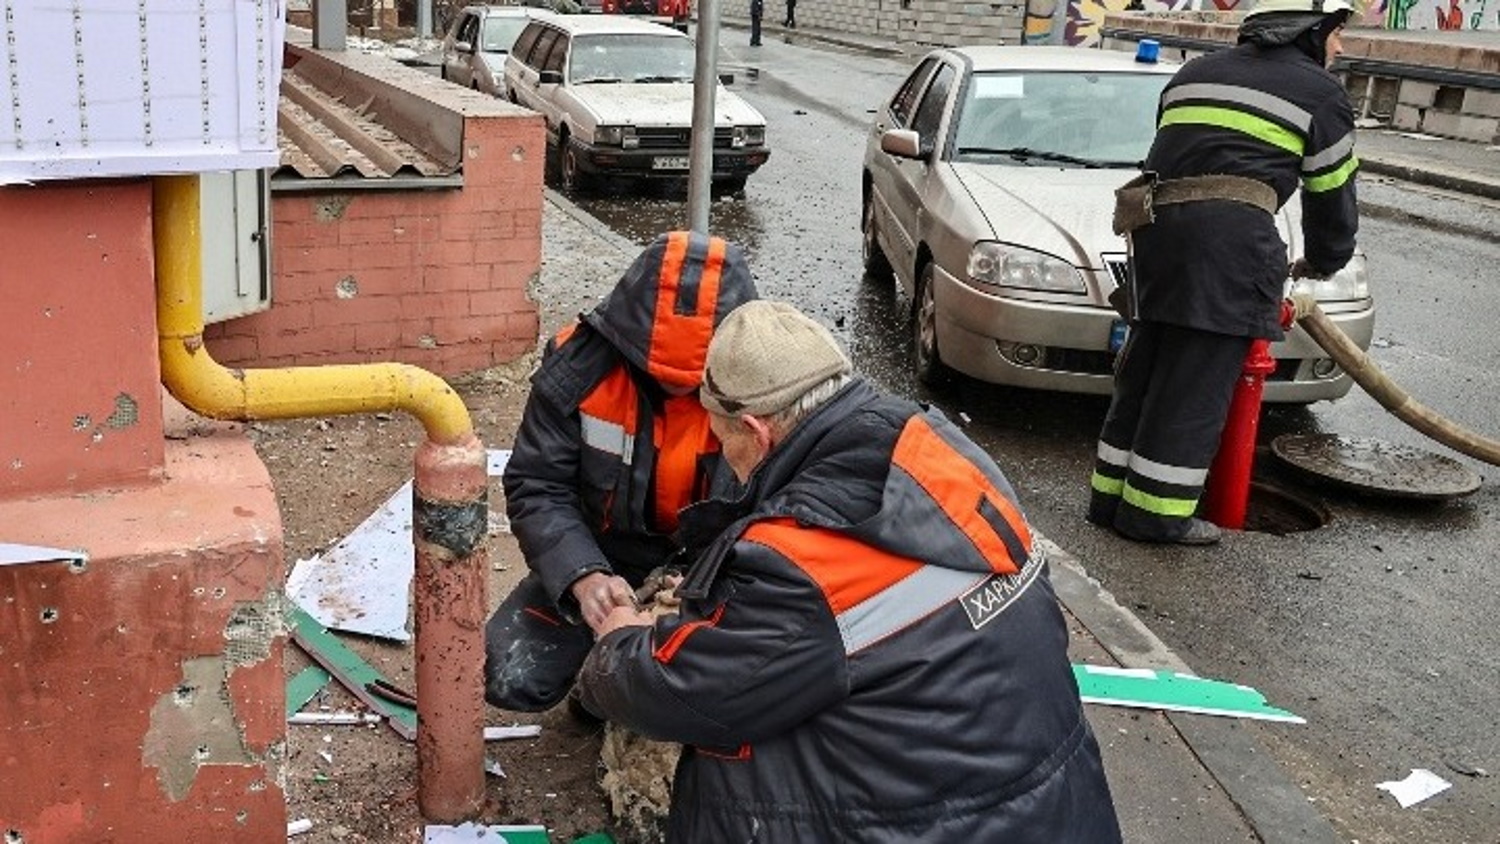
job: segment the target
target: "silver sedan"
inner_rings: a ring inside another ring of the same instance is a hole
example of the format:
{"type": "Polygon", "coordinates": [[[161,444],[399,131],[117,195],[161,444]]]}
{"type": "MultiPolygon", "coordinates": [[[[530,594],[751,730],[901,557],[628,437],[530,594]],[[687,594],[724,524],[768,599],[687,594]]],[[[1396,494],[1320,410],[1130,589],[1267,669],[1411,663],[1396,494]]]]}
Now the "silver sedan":
{"type": "MultiPolygon", "coordinates": [[[[868,273],[877,280],[895,278],[912,301],[915,368],[927,382],[950,368],[986,382],[1048,390],[1109,394],[1113,361],[1127,329],[1107,300],[1126,273],[1126,242],[1112,232],[1113,191],[1137,173],[1153,139],[1157,98],[1178,65],[1136,62],[1131,54],[1097,49],[1028,46],[943,49],[928,54],[878,113],[868,136],[863,172],[864,257],[868,273]]],[[[1266,401],[1302,403],[1342,397],[1353,383],[1313,341],[1296,328],[1271,348],[1278,365],[1266,384],[1266,401]]],[[[1372,340],[1374,310],[1361,253],[1330,280],[1298,282],[1362,349],[1372,340]]],[[[1292,255],[1300,254],[1300,204],[1294,199],[1278,213],[1278,225],[1292,255]]]]}

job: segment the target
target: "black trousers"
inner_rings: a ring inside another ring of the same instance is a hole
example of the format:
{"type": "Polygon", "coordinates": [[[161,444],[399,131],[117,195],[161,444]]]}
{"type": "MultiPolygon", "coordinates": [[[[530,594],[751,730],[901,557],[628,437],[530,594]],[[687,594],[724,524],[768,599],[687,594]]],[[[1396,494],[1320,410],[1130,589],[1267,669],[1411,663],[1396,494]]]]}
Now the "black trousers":
{"type": "Polygon", "coordinates": [[[786,0],[786,16],[783,25],[789,28],[796,28],[796,23],[795,16],[796,0],[786,0]]]}
{"type": "Polygon", "coordinates": [[[751,25],[750,46],[761,46],[761,30],[762,16],[758,14],[751,15],[751,25]]]}
{"type": "Polygon", "coordinates": [[[1117,362],[1113,398],[1099,437],[1087,519],[1133,538],[1166,542],[1183,535],[1196,511],[1208,470],[1216,454],[1236,383],[1252,340],[1160,323],[1136,321],[1117,362]]]}

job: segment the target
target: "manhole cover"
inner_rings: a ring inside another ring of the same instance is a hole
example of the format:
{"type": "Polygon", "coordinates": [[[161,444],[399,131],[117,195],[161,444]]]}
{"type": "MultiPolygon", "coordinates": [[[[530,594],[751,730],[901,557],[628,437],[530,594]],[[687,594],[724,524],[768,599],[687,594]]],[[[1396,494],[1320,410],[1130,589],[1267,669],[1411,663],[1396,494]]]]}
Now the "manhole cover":
{"type": "Polygon", "coordinates": [[[1415,499],[1442,499],[1470,494],[1479,488],[1483,478],[1466,466],[1450,458],[1416,449],[1371,439],[1348,437],[1332,434],[1286,434],[1274,439],[1270,448],[1278,458],[1295,468],[1337,485],[1365,493],[1415,499]]]}

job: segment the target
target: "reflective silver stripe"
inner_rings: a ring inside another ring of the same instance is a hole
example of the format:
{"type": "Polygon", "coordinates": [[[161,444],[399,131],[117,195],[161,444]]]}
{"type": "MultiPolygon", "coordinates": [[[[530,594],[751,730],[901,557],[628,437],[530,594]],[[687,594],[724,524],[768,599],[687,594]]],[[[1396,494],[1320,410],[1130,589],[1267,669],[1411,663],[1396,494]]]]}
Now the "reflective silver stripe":
{"type": "Polygon", "coordinates": [[[932,565],[925,565],[903,579],[838,615],[837,620],[847,653],[853,654],[917,622],[957,599],[967,591],[988,579],[991,574],[947,569],[932,565]]]}
{"type": "Polygon", "coordinates": [[[1179,101],[1188,99],[1217,101],[1246,105],[1276,116],[1307,133],[1312,123],[1311,115],[1299,107],[1283,99],[1259,90],[1238,86],[1208,83],[1191,83],[1172,88],[1162,96],[1162,109],[1179,101]]]}
{"type": "Polygon", "coordinates": [[[620,456],[627,466],[632,462],[635,436],[627,434],[623,426],[588,414],[580,413],[583,443],[598,450],[620,456]]]}
{"type": "Polygon", "coordinates": [[[1102,441],[1098,441],[1097,456],[1100,461],[1109,465],[1124,468],[1128,466],[1130,455],[1129,451],[1111,446],[1102,441]]]}
{"type": "Polygon", "coordinates": [[[1137,474],[1162,483],[1184,486],[1202,486],[1208,473],[1207,469],[1180,467],[1153,461],[1136,454],[1132,454],[1129,461],[1129,470],[1137,474]]]}
{"type": "Polygon", "coordinates": [[[1341,161],[1351,153],[1354,145],[1354,133],[1351,131],[1338,141],[1321,152],[1310,157],[1304,158],[1301,169],[1305,173],[1314,172],[1328,167],[1341,161]]]}

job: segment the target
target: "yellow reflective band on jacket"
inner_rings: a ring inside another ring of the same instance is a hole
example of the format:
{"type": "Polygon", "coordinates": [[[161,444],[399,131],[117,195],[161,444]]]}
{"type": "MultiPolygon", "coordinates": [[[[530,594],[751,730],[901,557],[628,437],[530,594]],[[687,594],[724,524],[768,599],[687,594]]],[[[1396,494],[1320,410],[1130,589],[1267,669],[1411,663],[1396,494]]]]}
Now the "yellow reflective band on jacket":
{"type": "Polygon", "coordinates": [[[1103,494],[1118,496],[1122,493],[1125,485],[1124,479],[1111,478],[1096,471],[1092,474],[1091,485],[1093,489],[1103,494]]]}
{"type": "Polygon", "coordinates": [[[1208,125],[1244,133],[1300,157],[1304,155],[1305,141],[1294,132],[1258,116],[1228,108],[1209,106],[1177,106],[1166,109],[1162,115],[1159,128],[1176,125],[1208,125]]]}
{"type": "Polygon", "coordinates": [[[1171,517],[1188,517],[1195,513],[1197,505],[1196,499],[1179,499],[1156,496],[1139,490],[1125,483],[1122,496],[1123,501],[1140,509],[1156,515],[1171,517]]]}
{"type": "Polygon", "coordinates": [[[1320,193],[1338,189],[1347,183],[1351,179],[1358,168],[1359,162],[1357,158],[1351,155],[1348,161],[1338,168],[1330,172],[1316,176],[1304,177],[1303,182],[1304,188],[1310,193],[1320,193]]]}

